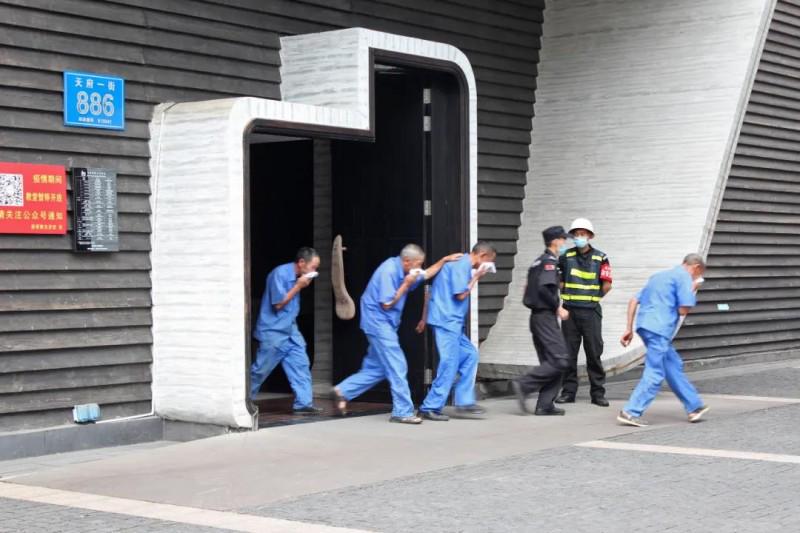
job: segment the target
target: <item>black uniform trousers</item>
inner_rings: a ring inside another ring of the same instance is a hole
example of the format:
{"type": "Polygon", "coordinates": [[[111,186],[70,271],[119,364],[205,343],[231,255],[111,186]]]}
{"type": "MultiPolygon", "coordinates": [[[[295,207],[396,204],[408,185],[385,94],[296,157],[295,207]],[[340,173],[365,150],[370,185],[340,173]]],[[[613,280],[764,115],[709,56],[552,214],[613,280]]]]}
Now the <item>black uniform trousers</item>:
{"type": "Polygon", "coordinates": [[[528,394],[539,391],[536,409],[543,409],[548,410],[554,408],[554,401],[561,385],[562,376],[570,364],[563,334],[560,329],[555,312],[551,310],[545,311],[532,311],[530,318],[530,328],[540,364],[531,371],[518,379],[523,393],[528,394]]]}
{"type": "Polygon", "coordinates": [[[577,363],[578,354],[582,342],[586,356],[586,367],[589,378],[591,399],[605,398],[605,373],[601,360],[603,349],[602,324],[602,311],[599,306],[595,308],[579,307],[569,307],[570,318],[562,323],[562,330],[566,342],[570,363],[570,368],[564,372],[562,395],[575,398],[578,388],[577,363]]]}

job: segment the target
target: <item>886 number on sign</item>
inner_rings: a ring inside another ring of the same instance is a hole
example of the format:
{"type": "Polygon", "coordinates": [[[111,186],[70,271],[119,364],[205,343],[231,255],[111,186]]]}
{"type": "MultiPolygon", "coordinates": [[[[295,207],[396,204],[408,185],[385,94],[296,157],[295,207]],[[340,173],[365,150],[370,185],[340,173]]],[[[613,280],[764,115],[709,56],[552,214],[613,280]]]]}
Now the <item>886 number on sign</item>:
{"type": "Polygon", "coordinates": [[[120,78],[79,72],[64,72],[64,125],[73,126],[113,129],[124,129],[124,80],[120,78]]]}
{"type": "Polygon", "coordinates": [[[112,118],[114,114],[114,95],[108,93],[101,96],[98,92],[89,93],[86,91],[78,91],[76,104],[77,112],[82,115],[89,113],[95,116],[104,115],[112,118]]]}

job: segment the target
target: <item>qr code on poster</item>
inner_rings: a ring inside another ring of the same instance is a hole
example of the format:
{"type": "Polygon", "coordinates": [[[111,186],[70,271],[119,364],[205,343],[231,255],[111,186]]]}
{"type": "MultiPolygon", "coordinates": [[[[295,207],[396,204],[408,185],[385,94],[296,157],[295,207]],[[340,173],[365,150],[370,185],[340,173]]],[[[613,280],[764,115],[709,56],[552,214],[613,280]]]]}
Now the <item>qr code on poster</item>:
{"type": "Polygon", "coordinates": [[[10,174],[0,173],[0,206],[23,206],[23,174],[10,174]]]}

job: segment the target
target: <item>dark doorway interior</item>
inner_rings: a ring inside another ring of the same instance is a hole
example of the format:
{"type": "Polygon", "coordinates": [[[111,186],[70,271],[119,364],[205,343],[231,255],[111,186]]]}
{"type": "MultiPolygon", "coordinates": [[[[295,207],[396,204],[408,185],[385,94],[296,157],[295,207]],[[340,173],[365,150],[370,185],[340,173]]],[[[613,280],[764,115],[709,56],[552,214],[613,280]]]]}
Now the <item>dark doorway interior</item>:
{"type": "MultiPolygon", "coordinates": [[[[376,267],[384,260],[398,254],[404,245],[411,242],[421,244],[428,253],[427,265],[448,253],[466,250],[469,243],[466,123],[466,101],[457,79],[449,74],[406,67],[376,66],[374,85],[375,141],[332,140],[331,147],[332,235],[342,234],[347,250],[344,257],[346,285],[358,308],[360,297],[376,267]]],[[[249,225],[251,264],[251,323],[256,321],[267,274],[276,266],[292,260],[297,247],[314,243],[314,148],[312,140],[275,136],[264,130],[250,141],[249,225]]],[[[421,402],[437,360],[430,333],[419,335],[414,330],[422,311],[424,292],[420,287],[408,297],[399,336],[408,361],[408,376],[414,402],[421,402]]],[[[334,384],[359,369],[368,344],[359,326],[360,313],[352,321],[332,320],[333,380],[334,384]]],[[[298,422],[291,414],[289,397],[259,400],[262,424],[269,425],[298,422]]],[[[306,339],[312,364],[314,357],[314,291],[302,291],[298,326],[306,339]]],[[[386,382],[358,399],[363,403],[353,411],[374,412],[376,405],[392,402],[386,382]]],[[[292,394],[282,369],[277,368],[262,387],[261,392],[292,394]]],[[[257,345],[253,343],[251,358],[257,345]]]]}
{"type": "MultiPolygon", "coordinates": [[[[250,225],[251,281],[251,329],[257,319],[266,279],[270,271],[281,264],[293,261],[297,249],[301,246],[310,246],[313,242],[313,149],[312,140],[291,140],[250,145],[250,225]]],[[[313,365],[314,349],[314,290],[306,290],[301,293],[301,309],[297,320],[298,326],[308,345],[308,353],[313,365]]],[[[263,385],[260,391],[290,393],[291,389],[282,368],[277,367],[263,385]]],[[[254,358],[257,347],[255,340],[251,353],[254,358]]]]}

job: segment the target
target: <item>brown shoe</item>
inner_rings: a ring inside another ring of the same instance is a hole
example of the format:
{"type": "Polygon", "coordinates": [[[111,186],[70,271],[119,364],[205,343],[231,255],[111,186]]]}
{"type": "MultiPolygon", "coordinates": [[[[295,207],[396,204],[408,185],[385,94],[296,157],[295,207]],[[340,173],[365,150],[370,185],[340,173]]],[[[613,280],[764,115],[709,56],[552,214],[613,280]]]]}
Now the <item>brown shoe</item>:
{"type": "Polygon", "coordinates": [[[413,415],[402,417],[392,416],[389,421],[391,422],[405,424],[410,424],[414,425],[421,424],[423,420],[419,416],[413,415]]]}
{"type": "Polygon", "coordinates": [[[334,406],[339,415],[343,417],[347,415],[347,401],[340,393],[336,387],[332,387],[330,394],[331,398],[334,403],[334,406]]]}

